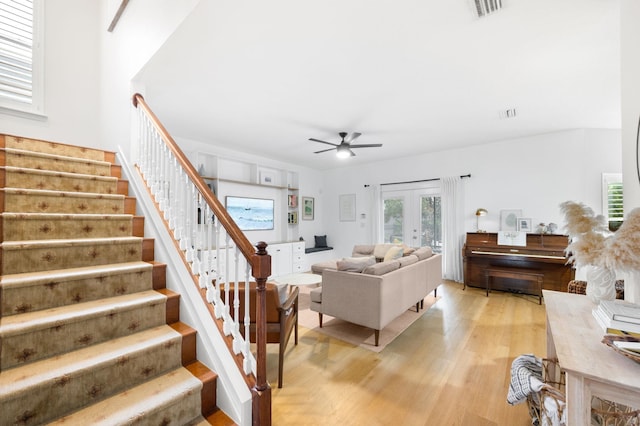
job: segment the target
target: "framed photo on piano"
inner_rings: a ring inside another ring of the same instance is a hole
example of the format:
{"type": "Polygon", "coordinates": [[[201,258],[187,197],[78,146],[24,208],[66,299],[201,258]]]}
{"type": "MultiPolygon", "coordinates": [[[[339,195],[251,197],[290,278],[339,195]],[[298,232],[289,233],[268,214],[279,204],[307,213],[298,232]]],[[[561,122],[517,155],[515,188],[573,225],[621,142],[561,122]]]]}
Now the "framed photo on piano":
{"type": "Polygon", "coordinates": [[[521,232],[525,232],[529,233],[532,232],[532,219],[530,218],[526,218],[518,217],[517,220],[517,230],[521,232]]]}

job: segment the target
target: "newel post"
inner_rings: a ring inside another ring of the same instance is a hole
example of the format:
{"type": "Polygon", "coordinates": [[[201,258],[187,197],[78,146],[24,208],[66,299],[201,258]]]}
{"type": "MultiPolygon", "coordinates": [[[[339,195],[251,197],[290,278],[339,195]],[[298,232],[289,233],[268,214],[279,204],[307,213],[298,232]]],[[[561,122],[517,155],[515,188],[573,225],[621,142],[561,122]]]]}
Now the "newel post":
{"type": "Polygon", "coordinates": [[[267,243],[261,241],[256,246],[258,250],[253,258],[252,273],[256,281],[256,341],[257,357],[256,386],[252,389],[253,399],[253,425],[260,426],[271,426],[271,388],[267,380],[266,363],[267,354],[266,351],[267,340],[266,325],[266,283],[267,279],[271,273],[271,256],[266,252],[267,243]]]}

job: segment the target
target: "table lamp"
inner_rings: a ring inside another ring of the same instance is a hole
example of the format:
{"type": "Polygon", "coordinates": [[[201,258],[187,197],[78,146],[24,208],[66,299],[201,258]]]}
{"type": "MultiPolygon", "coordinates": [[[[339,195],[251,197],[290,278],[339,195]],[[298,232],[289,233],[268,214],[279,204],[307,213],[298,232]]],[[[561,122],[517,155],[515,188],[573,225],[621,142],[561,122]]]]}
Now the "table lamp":
{"type": "Polygon", "coordinates": [[[477,231],[478,233],[482,233],[486,231],[480,230],[479,223],[479,219],[481,216],[485,216],[489,213],[488,212],[486,209],[482,208],[478,208],[475,213],[477,222],[477,231]]]}

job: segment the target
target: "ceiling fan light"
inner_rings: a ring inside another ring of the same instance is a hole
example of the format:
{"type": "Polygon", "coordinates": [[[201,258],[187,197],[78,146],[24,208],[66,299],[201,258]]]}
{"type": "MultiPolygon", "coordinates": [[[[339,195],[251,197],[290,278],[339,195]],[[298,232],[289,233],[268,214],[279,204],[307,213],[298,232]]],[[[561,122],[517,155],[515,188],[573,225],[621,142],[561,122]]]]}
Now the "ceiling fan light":
{"type": "Polygon", "coordinates": [[[346,148],[338,147],[336,151],[336,156],[341,159],[350,157],[351,155],[351,154],[348,148],[346,148]]]}

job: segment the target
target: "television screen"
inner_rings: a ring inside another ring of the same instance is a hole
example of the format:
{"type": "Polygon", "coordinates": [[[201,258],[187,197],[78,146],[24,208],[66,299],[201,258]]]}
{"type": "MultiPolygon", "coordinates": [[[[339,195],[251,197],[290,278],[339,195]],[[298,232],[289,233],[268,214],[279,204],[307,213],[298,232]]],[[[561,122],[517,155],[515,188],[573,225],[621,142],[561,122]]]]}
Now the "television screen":
{"type": "Polygon", "coordinates": [[[241,230],[245,231],[252,230],[269,230],[274,229],[274,201],[269,199],[250,198],[246,197],[226,196],[226,208],[229,214],[237,224],[241,230]]]}

